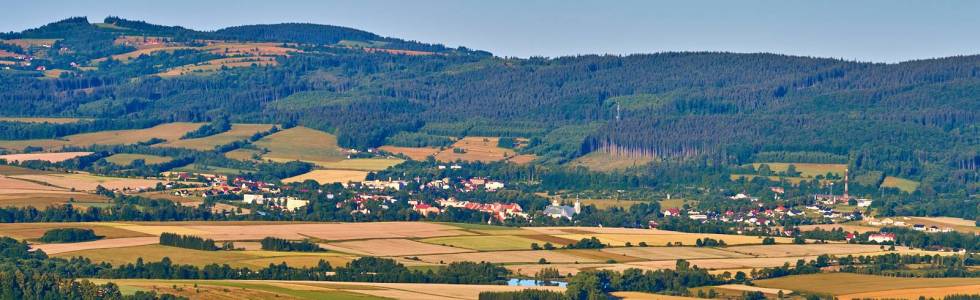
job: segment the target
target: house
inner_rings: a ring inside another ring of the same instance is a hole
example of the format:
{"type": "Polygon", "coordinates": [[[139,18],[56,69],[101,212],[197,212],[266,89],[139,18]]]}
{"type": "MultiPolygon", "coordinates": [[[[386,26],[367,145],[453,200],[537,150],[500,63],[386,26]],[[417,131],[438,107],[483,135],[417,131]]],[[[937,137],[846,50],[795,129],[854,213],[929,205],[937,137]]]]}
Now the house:
{"type": "Polygon", "coordinates": [[[245,194],[243,197],[243,203],[250,204],[263,204],[265,199],[263,195],[259,194],[245,194]]]}
{"type": "Polygon", "coordinates": [[[804,212],[800,210],[796,209],[790,209],[787,213],[787,215],[792,216],[799,216],[804,215],[804,212]]]}
{"type": "Polygon", "coordinates": [[[663,212],[664,217],[678,216],[681,214],[680,210],[676,208],[669,208],[663,212]]]}
{"type": "Polygon", "coordinates": [[[282,202],[284,207],[288,210],[297,210],[300,208],[307,206],[309,204],[309,200],[303,200],[292,197],[286,197],[284,202],[283,200],[282,202]]]}
{"type": "Polygon", "coordinates": [[[850,241],[856,237],[854,233],[848,232],[845,237],[846,241],[850,241]]]}
{"type": "Polygon", "coordinates": [[[555,199],[550,206],[545,207],[543,214],[550,217],[555,218],[565,218],[571,220],[575,214],[581,213],[581,203],[577,200],[575,201],[574,206],[560,205],[557,199],[555,199]]]}
{"type": "Polygon", "coordinates": [[[689,215],[689,218],[693,220],[704,220],[708,219],[708,216],[704,214],[693,214],[689,215]]]}
{"type": "Polygon", "coordinates": [[[891,233],[878,233],[874,234],[871,234],[868,239],[869,241],[878,243],[895,242],[895,234],[891,233]]]}
{"type": "Polygon", "coordinates": [[[649,222],[648,220],[648,225],[649,229],[655,229],[659,227],[659,223],[654,220],[650,220],[649,222]]]}
{"type": "Polygon", "coordinates": [[[488,191],[495,191],[504,187],[504,183],[496,181],[490,181],[484,184],[484,189],[488,191]]]}
{"type": "Polygon", "coordinates": [[[770,191],[771,191],[776,194],[784,194],[785,192],[784,188],[782,187],[770,187],[770,191]]]}
{"type": "Polygon", "coordinates": [[[407,182],[399,180],[391,181],[372,180],[368,181],[365,181],[361,184],[369,188],[378,190],[391,189],[398,191],[407,185],[407,182]]]}
{"type": "Polygon", "coordinates": [[[873,200],[867,199],[857,199],[857,206],[860,207],[868,207],[872,205],[873,200]]]}
{"type": "Polygon", "coordinates": [[[747,199],[753,202],[755,202],[759,200],[760,199],[756,197],[752,197],[746,194],[742,193],[739,193],[735,195],[730,197],[729,198],[733,200],[743,200],[747,199]]]}
{"type": "Polygon", "coordinates": [[[923,224],[914,224],[913,227],[914,230],[919,231],[925,231],[926,229],[925,225],[923,224]]]}
{"type": "Polygon", "coordinates": [[[423,215],[427,216],[430,214],[438,214],[442,211],[438,208],[425,203],[418,203],[413,206],[413,211],[415,211],[423,215]]]}

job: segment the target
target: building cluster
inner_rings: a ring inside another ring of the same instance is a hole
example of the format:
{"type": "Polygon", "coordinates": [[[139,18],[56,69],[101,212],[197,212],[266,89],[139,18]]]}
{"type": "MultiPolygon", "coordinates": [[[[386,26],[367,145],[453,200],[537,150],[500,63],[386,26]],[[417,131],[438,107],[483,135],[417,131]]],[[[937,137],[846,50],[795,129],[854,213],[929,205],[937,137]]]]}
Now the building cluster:
{"type": "Polygon", "coordinates": [[[451,197],[449,199],[438,199],[434,205],[414,200],[408,202],[412,206],[414,211],[427,216],[434,214],[440,214],[450,207],[462,210],[478,211],[488,213],[495,219],[501,222],[511,218],[520,218],[527,219],[528,215],[518,203],[502,203],[498,202],[488,203],[483,203],[468,201],[460,201],[451,197]]]}
{"type": "Polygon", "coordinates": [[[811,216],[829,219],[835,222],[845,222],[861,217],[860,211],[845,213],[837,211],[830,207],[819,205],[811,205],[800,208],[777,205],[776,207],[766,206],[755,197],[742,193],[727,197],[734,201],[748,201],[756,203],[756,208],[737,211],[732,210],[720,211],[704,211],[692,209],[684,210],[677,208],[668,208],[661,212],[666,217],[685,217],[693,220],[731,222],[757,226],[765,226],[774,225],[777,221],[787,217],[796,217],[811,216]]]}
{"type": "Polygon", "coordinates": [[[243,194],[243,203],[248,204],[252,204],[267,205],[274,208],[295,211],[308,205],[310,201],[296,198],[291,196],[267,197],[261,194],[243,194]]]}
{"type": "MultiPolygon", "coordinates": [[[[890,218],[877,219],[872,217],[867,220],[867,224],[873,226],[885,226],[904,227],[908,227],[914,230],[927,232],[934,233],[947,232],[951,232],[955,230],[948,227],[939,227],[934,225],[928,226],[924,224],[911,224],[906,222],[902,220],[897,220],[890,218]]],[[[908,220],[907,216],[904,220],[908,220]]]]}
{"type": "Polygon", "coordinates": [[[359,193],[353,197],[339,202],[336,204],[336,208],[341,208],[349,204],[354,205],[351,214],[361,213],[359,214],[370,214],[373,208],[384,210],[390,209],[390,204],[397,203],[399,200],[391,196],[366,193],[359,193]]]}
{"type": "Polygon", "coordinates": [[[494,192],[504,188],[506,186],[503,182],[480,177],[473,177],[475,178],[461,179],[454,181],[449,178],[438,179],[430,181],[420,186],[420,190],[432,189],[453,190],[460,192],[472,192],[482,190],[489,192],[494,192]]]}
{"type": "Polygon", "coordinates": [[[277,195],[281,193],[281,189],[275,184],[261,181],[254,181],[238,177],[234,178],[229,182],[226,176],[215,176],[210,178],[207,189],[201,191],[204,198],[226,195],[263,194],[277,195]]]}

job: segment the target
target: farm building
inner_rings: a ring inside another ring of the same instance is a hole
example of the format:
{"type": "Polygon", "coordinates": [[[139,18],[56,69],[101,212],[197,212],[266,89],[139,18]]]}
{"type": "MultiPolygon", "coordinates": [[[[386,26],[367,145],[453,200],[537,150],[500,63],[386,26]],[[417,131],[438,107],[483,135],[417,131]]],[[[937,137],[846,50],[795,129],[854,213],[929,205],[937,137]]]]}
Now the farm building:
{"type": "Polygon", "coordinates": [[[577,214],[581,213],[581,205],[580,201],[576,200],[574,206],[560,205],[559,201],[555,199],[550,206],[545,207],[543,214],[550,217],[555,218],[566,218],[570,220],[577,214]]]}
{"type": "Polygon", "coordinates": [[[876,234],[871,234],[868,239],[869,241],[879,243],[894,242],[896,237],[895,234],[891,233],[878,233],[876,234]]]}

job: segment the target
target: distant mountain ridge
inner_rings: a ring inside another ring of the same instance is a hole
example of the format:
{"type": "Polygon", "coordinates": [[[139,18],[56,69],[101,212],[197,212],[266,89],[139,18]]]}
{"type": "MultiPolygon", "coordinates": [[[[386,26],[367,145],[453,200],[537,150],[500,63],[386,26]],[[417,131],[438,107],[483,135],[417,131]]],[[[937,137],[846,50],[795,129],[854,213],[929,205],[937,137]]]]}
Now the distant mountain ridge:
{"type": "Polygon", "coordinates": [[[434,140],[464,136],[501,136],[529,138],[526,152],[538,155],[541,163],[562,164],[591,152],[606,151],[648,157],[655,161],[734,166],[755,162],[762,152],[768,157],[846,158],[855,174],[873,171],[923,181],[923,190],[976,193],[980,186],[980,56],[974,55],[884,64],[759,53],[675,52],[621,56],[601,55],[522,59],[494,57],[488,52],[401,40],[345,27],[294,23],[238,26],[207,32],[111,17],[100,24],[91,24],[84,18],[68,19],[18,33],[2,34],[3,39],[58,38],[51,49],[35,48],[34,65],[0,73],[0,108],[12,115],[147,119],[167,121],[203,121],[226,115],[234,122],[293,123],[337,133],[341,146],[364,148],[383,146],[394,135],[434,140]],[[172,45],[129,45],[115,42],[122,36],[165,36],[172,45]],[[41,66],[64,71],[57,74],[33,69],[41,66]],[[169,51],[153,51],[152,47],[163,47],[169,51]]]}

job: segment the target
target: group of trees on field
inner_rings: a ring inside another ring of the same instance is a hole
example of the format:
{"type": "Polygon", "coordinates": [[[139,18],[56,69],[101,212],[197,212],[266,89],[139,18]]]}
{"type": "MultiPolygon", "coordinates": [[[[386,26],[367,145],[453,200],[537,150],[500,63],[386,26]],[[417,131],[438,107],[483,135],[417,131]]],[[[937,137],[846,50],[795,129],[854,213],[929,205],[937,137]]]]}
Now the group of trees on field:
{"type": "Polygon", "coordinates": [[[309,240],[293,241],[272,237],[267,237],[261,240],[261,247],[263,250],[276,251],[285,251],[308,252],[314,252],[325,251],[316,243],[309,240]]]}

